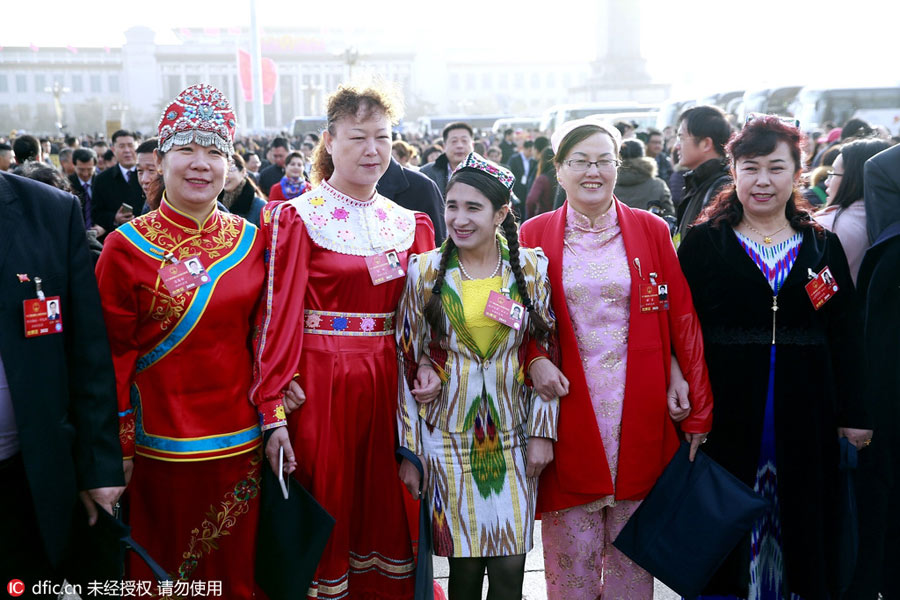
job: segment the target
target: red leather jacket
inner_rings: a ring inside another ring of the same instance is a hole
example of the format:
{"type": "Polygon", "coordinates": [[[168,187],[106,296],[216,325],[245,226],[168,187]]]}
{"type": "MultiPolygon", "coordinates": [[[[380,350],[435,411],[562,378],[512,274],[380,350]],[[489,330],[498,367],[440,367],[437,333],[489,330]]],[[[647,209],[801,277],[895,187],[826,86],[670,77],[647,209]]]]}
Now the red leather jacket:
{"type": "MultiPolygon", "coordinates": [[[[669,383],[671,354],[674,350],[690,389],[691,415],[679,424],[682,432],[707,433],[712,425],[712,396],[705,363],[701,328],[665,222],[649,212],[631,208],[615,200],[632,278],[625,393],[615,497],[622,500],[635,500],[644,498],[681,443],[679,429],[668,415],[666,392],[669,383]],[[658,282],[668,284],[669,311],[641,313],[639,285],[649,283],[650,272],[656,272],[658,282]]],[[[554,460],[543,472],[540,480],[537,512],[559,510],[588,503],[614,492],[610,471],[593,411],[572,322],[568,313],[562,279],[563,249],[567,203],[557,210],[537,216],[523,224],[520,233],[522,246],[542,248],[550,261],[548,273],[552,288],[552,304],[557,320],[561,369],[570,382],[570,393],[561,399],[554,460]]]]}

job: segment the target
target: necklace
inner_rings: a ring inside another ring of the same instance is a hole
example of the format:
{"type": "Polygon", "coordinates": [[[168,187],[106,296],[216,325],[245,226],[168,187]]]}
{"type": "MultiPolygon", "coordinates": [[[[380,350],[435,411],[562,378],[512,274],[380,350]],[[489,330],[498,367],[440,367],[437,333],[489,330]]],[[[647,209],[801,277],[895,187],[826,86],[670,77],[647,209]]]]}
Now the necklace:
{"type": "Polygon", "coordinates": [[[773,243],[772,236],[776,235],[788,227],[790,224],[789,222],[774,232],[768,235],[764,234],[750,225],[745,221],[744,224],[749,229],[763,238],[763,242],[768,245],[773,243]]]}
{"type": "MultiPolygon", "coordinates": [[[[502,254],[500,251],[500,246],[499,241],[497,242],[498,260],[497,264],[491,275],[487,277],[489,279],[495,277],[498,273],[502,265],[502,254]]],[[[466,270],[460,257],[458,260],[460,269],[462,273],[467,279],[471,280],[475,280],[477,278],[472,277],[466,270]]]]}

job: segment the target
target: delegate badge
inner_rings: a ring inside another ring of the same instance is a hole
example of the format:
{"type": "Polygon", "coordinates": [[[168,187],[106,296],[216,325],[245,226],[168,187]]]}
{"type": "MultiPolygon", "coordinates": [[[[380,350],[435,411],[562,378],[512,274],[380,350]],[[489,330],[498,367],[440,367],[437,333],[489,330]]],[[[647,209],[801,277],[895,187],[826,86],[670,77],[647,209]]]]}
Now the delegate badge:
{"type": "Polygon", "coordinates": [[[519,330],[524,319],[525,309],[523,305],[514,301],[506,296],[496,291],[491,291],[483,314],[489,318],[514,329],[519,330]]]}
{"type": "Polygon", "coordinates": [[[371,280],[374,285],[379,285],[392,280],[404,277],[405,273],[400,262],[398,253],[393,250],[365,257],[365,260],[371,280]]]}
{"type": "Polygon", "coordinates": [[[818,310],[838,292],[839,288],[827,265],[810,281],[805,286],[806,291],[815,310],[818,310]]]}
{"type": "Polygon", "coordinates": [[[63,326],[61,312],[60,297],[37,298],[23,301],[25,332],[25,338],[35,337],[59,333],[63,332],[63,326]]]}
{"type": "Polygon", "coordinates": [[[158,272],[163,283],[173,298],[195,288],[210,282],[210,278],[198,256],[192,256],[181,261],[163,266],[158,272]]]}
{"type": "Polygon", "coordinates": [[[666,283],[662,283],[656,284],[639,285],[640,295],[640,312],[655,312],[669,309],[668,291],[668,287],[666,283]]]}

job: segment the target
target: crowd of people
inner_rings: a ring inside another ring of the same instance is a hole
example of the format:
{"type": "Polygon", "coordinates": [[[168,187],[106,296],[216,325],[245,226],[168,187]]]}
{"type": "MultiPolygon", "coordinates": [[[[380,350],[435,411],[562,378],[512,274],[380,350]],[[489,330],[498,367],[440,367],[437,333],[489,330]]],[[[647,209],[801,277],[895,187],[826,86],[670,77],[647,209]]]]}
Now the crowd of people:
{"type": "MultiPolygon", "coordinates": [[[[328,98],[326,129],[297,139],[241,137],[229,99],[210,85],[198,83],[171,99],[153,137],[122,129],[105,140],[68,136],[59,141],[23,135],[0,145],[0,474],[19,494],[4,494],[0,544],[2,576],[80,582],[99,571],[84,562],[86,527],[119,507],[135,538],[175,581],[221,580],[227,598],[266,597],[254,575],[261,506],[265,468],[300,483],[336,521],[305,595],[312,598],[414,598],[417,541],[430,537],[435,555],[448,557],[450,600],[480,598],[486,572],[490,599],[520,598],[536,518],[540,518],[548,598],[653,598],[653,576],[612,545],[682,443],[705,453],[768,502],[768,508],[709,580],[703,598],[890,598],[899,592],[890,566],[898,562],[900,433],[900,147],[859,118],[814,136],[791,118],[753,114],[737,129],[716,106],[694,106],[663,132],[591,117],[563,123],[553,132],[505,130],[495,138],[457,121],[432,138],[396,134],[400,102],[382,89],[343,86],[328,98]],[[854,512],[842,500],[842,458],[851,448],[858,453],[854,512]],[[414,515],[424,504],[432,531],[419,532],[414,515]]],[[[123,567],[126,579],[153,579],[143,560],[131,553],[123,567]]]]}

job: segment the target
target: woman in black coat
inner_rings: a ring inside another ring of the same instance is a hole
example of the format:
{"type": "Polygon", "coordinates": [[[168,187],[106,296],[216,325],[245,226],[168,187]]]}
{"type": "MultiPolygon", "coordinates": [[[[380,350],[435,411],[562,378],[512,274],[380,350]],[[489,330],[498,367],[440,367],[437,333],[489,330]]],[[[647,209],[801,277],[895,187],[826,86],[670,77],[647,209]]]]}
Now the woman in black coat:
{"type": "Polygon", "coordinates": [[[812,599],[836,597],[836,589],[846,584],[835,577],[840,559],[838,491],[839,436],[844,436],[864,451],[873,435],[862,407],[862,343],[858,305],[845,256],[837,238],[817,225],[803,208],[797,187],[800,171],[800,131],[770,116],[750,121],[729,145],[735,184],[726,188],[706,210],[680,246],[679,255],[703,329],[706,358],[716,406],[707,454],[772,502],[772,507],[722,565],[705,592],[743,598],[775,597],[812,599]]]}

